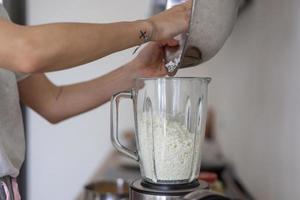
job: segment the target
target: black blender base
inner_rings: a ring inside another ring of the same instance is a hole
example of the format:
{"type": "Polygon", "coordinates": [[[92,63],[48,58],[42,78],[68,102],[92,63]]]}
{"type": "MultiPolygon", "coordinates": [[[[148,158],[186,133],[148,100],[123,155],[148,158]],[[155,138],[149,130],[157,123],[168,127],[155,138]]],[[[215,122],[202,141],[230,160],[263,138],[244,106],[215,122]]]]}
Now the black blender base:
{"type": "Polygon", "coordinates": [[[197,182],[197,184],[192,187],[191,186],[187,187],[182,187],[183,185],[176,186],[158,185],[143,181],[142,179],[139,179],[135,181],[130,185],[130,200],[162,200],[160,199],[169,200],[182,200],[182,197],[194,191],[208,188],[208,184],[204,182],[197,182]],[[173,188],[176,187],[178,188],[173,188]]]}
{"type": "MultiPolygon", "coordinates": [[[[141,184],[143,187],[164,192],[172,191],[185,190],[194,190],[194,189],[199,187],[200,186],[200,182],[197,180],[192,181],[191,183],[181,184],[154,184],[146,180],[142,180],[141,184]]],[[[208,186],[205,182],[202,182],[201,184],[201,188],[206,189],[208,189],[208,186]],[[207,188],[205,188],[206,186],[207,188]]]]}
{"type": "Polygon", "coordinates": [[[152,184],[148,182],[141,179],[133,181],[130,187],[130,195],[129,200],[186,200],[231,200],[217,193],[210,191],[207,183],[203,181],[195,181],[189,184],[179,185],[164,185],[152,184]]]}

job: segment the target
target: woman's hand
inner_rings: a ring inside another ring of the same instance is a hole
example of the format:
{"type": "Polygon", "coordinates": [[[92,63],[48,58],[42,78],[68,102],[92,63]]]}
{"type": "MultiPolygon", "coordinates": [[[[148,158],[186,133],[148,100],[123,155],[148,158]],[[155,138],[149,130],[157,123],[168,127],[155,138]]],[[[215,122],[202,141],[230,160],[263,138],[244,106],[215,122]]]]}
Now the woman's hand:
{"type": "Polygon", "coordinates": [[[163,47],[160,43],[150,42],[147,46],[140,51],[136,57],[131,61],[132,69],[134,70],[133,75],[134,73],[134,78],[141,77],[149,78],[150,77],[158,77],[165,76],[167,73],[166,69],[164,66],[164,54],[163,47]]]}
{"type": "Polygon", "coordinates": [[[154,41],[159,41],[163,40],[170,39],[188,30],[189,23],[190,19],[190,15],[192,7],[192,0],[191,0],[186,1],[186,2],[173,7],[172,8],[158,14],[148,19],[148,21],[152,26],[152,33],[151,40],[154,41]]]}
{"type": "Polygon", "coordinates": [[[165,68],[164,53],[164,49],[166,46],[173,47],[178,45],[178,42],[175,40],[168,40],[160,43],[156,42],[151,42],[144,48],[140,51],[136,58],[134,58],[131,62],[126,65],[127,68],[130,69],[131,75],[133,79],[140,77],[150,78],[153,77],[161,77],[167,75],[167,69],[165,68]]]}

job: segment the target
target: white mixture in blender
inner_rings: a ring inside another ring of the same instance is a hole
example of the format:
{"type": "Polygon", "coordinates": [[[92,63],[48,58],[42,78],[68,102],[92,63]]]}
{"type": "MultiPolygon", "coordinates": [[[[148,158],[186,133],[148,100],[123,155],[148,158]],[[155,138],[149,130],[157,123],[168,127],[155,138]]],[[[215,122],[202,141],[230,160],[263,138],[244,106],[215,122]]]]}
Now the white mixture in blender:
{"type": "Polygon", "coordinates": [[[189,179],[194,176],[194,167],[198,160],[200,148],[200,138],[196,143],[197,146],[195,151],[196,153],[195,162],[193,159],[194,144],[195,140],[195,135],[189,132],[187,128],[182,124],[178,122],[167,119],[158,115],[151,117],[144,113],[139,121],[139,133],[140,155],[142,162],[144,175],[155,182],[158,180],[163,181],[190,180],[189,179]]]}

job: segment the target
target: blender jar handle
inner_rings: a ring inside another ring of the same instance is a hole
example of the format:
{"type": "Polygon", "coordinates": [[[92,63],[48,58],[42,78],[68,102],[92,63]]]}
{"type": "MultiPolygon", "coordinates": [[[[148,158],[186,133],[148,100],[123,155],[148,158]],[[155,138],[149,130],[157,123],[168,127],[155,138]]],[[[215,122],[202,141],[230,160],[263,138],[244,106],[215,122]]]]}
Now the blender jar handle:
{"type": "Polygon", "coordinates": [[[139,158],[137,152],[132,151],[121,144],[119,140],[119,132],[118,128],[119,122],[119,103],[121,98],[125,98],[133,100],[133,96],[132,92],[121,92],[112,96],[111,101],[111,140],[113,145],[119,152],[124,154],[130,158],[136,161],[139,161],[139,158]]]}

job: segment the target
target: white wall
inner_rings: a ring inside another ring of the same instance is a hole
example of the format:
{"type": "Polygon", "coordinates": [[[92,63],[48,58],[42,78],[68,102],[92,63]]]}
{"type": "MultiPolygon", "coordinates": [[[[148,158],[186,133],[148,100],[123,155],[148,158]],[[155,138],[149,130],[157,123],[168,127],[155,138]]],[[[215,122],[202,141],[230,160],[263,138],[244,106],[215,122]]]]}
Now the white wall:
{"type": "MultiPolygon", "coordinates": [[[[92,175],[102,162],[111,148],[109,124],[109,104],[74,119],[66,121],[58,125],[53,126],[34,113],[30,111],[28,115],[28,149],[29,177],[28,188],[29,190],[28,199],[33,200],[69,200],[75,198],[92,175]]],[[[87,1],[79,0],[28,0],[28,18],[29,24],[36,24],[52,22],[70,21],[83,22],[95,22],[106,23],[121,20],[134,20],[143,18],[149,14],[149,1],[129,0],[131,1],[107,0],[91,0],[87,1]]],[[[64,84],[76,82],[93,78],[101,75],[117,67],[131,59],[132,50],[115,54],[101,60],[77,69],[54,73],[50,74],[51,80],[58,84],[64,84]]],[[[129,128],[131,123],[129,117],[122,117],[122,123],[125,130],[127,123],[129,128]]],[[[130,108],[127,108],[127,113],[130,113],[130,108]]]]}
{"type": "Polygon", "coordinates": [[[240,18],[233,33],[220,53],[212,60],[201,67],[185,71],[180,74],[188,75],[192,73],[209,75],[213,78],[210,88],[210,102],[217,114],[217,127],[219,140],[227,157],[234,162],[239,174],[246,185],[259,200],[277,200],[300,199],[299,181],[300,177],[300,159],[299,155],[300,149],[300,50],[300,0],[254,0],[254,4],[240,18]]]}

